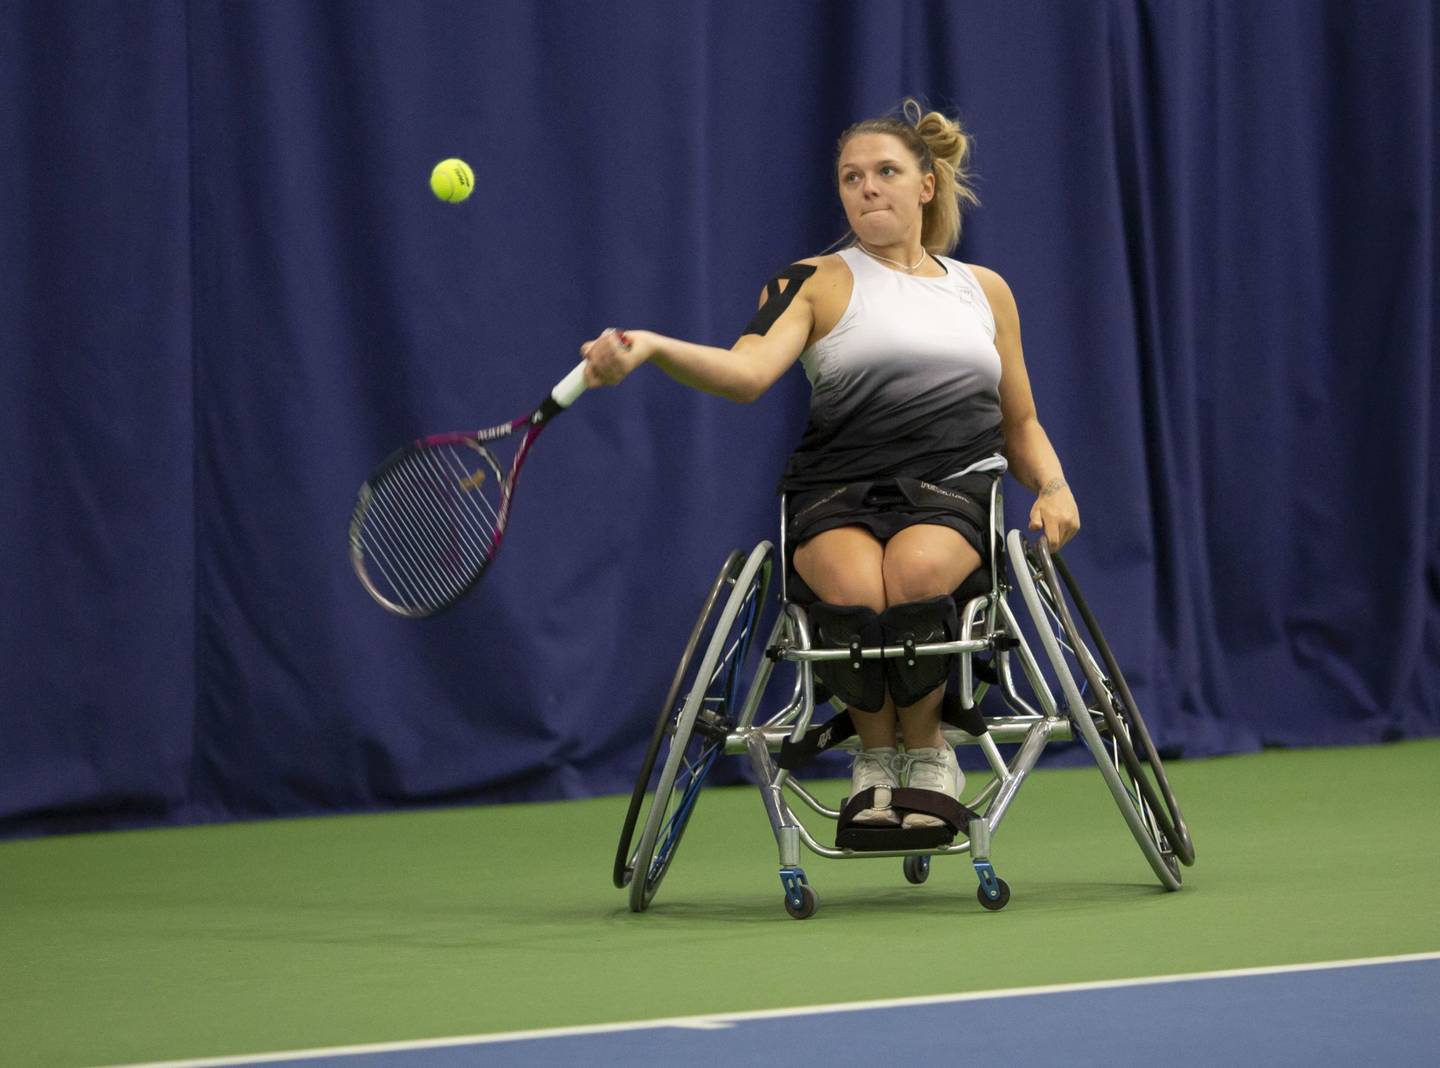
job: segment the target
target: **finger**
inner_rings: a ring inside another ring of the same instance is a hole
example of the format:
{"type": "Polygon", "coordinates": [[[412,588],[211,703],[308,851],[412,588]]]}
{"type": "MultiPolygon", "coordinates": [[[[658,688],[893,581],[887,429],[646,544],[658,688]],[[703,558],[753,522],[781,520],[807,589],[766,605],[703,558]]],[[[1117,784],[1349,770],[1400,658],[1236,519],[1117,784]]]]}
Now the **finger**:
{"type": "Polygon", "coordinates": [[[587,362],[584,368],[583,375],[587,388],[595,388],[604,384],[598,372],[592,363],[587,362]]]}
{"type": "Polygon", "coordinates": [[[1069,543],[1072,539],[1074,535],[1074,530],[1073,525],[1067,522],[1063,522],[1059,526],[1058,532],[1062,546],[1069,543]]]}

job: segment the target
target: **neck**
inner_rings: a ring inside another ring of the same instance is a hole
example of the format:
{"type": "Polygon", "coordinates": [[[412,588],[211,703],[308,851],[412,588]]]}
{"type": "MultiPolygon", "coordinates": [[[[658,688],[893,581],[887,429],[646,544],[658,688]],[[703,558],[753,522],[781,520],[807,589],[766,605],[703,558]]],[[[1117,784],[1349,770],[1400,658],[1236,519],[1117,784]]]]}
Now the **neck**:
{"type": "Polygon", "coordinates": [[[909,274],[923,268],[928,258],[920,242],[916,240],[912,242],[908,241],[885,245],[872,244],[856,238],[861,250],[878,260],[884,261],[886,265],[909,274]]]}

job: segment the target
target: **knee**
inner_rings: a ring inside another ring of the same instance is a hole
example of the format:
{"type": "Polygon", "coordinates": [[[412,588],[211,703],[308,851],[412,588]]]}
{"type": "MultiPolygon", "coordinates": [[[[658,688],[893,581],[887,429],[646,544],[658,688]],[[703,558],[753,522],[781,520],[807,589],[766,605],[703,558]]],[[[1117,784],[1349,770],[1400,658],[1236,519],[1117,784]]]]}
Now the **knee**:
{"type": "Polygon", "coordinates": [[[956,565],[955,561],[926,553],[900,553],[886,559],[884,573],[887,600],[891,604],[901,604],[952,593],[975,568],[956,565]]]}
{"type": "Polygon", "coordinates": [[[794,555],[795,570],[820,600],[829,604],[864,607],[879,613],[887,607],[883,579],[879,571],[864,567],[846,566],[843,561],[805,556],[803,548],[794,555]]]}

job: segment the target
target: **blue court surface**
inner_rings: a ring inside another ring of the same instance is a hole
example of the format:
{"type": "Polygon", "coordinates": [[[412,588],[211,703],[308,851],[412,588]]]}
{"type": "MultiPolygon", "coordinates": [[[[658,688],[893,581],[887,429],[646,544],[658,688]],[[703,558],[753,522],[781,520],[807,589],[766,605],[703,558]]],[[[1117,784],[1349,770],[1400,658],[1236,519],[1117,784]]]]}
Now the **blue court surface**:
{"type": "Polygon", "coordinates": [[[1389,958],[861,1003],[374,1046],[171,1063],[196,1065],[266,1065],[429,1068],[458,1065],[742,1065],[833,1066],[854,1064],[1121,1065],[1440,1065],[1440,952],[1389,958]]]}

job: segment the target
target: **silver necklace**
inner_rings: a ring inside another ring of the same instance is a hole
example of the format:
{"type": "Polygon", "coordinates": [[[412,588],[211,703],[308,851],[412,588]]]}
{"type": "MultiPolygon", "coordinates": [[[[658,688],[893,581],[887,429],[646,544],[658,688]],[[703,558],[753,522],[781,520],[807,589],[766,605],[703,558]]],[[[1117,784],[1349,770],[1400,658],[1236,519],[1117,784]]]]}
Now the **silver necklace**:
{"type": "Polygon", "coordinates": [[[908,266],[900,262],[880,255],[869,249],[861,242],[857,242],[862,251],[874,258],[892,265],[908,273],[913,273],[927,258],[928,253],[924,250],[916,261],[908,266]]]}

